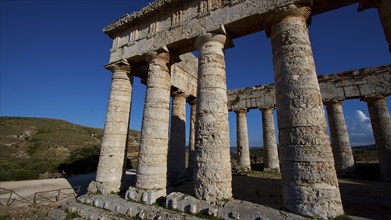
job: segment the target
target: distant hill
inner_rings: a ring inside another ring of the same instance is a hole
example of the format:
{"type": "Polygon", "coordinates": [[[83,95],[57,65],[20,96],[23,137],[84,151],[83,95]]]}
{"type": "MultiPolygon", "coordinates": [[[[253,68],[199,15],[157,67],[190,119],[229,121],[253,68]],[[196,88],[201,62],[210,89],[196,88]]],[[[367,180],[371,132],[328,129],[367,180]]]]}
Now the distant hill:
{"type": "MultiPolygon", "coordinates": [[[[0,181],[34,179],[38,178],[40,173],[51,172],[58,172],[64,169],[68,174],[75,173],[73,174],[95,171],[101,144],[103,130],[74,124],[62,120],[42,118],[1,117],[0,117],[0,181]]],[[[139,131],[130,130],[128,143],[129,151],[128,155],[137,154],[137,149],[139,141],[139,131]]]]}
{"type": "Polygon", "coordinates": [[[353,150],[364,149],[372,150],[376,150],[376,145],[374,144],[372,145],[368,145],[356,146],[352,146],[353,150]]]}

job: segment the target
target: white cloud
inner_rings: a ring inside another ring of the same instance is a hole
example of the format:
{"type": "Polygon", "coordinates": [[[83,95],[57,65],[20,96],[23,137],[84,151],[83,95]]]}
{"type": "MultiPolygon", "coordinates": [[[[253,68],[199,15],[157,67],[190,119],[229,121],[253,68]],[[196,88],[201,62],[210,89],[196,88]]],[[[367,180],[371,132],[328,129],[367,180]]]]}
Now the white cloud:
{"type": "Polygon", "coordinates": [[[370,128],[371,128],[371,125],[370,118],[363,113],[363,112],[359,110],[355,110],[356,116],[365,127],[370,128]]]}
{"type": "Polygon", "coordinates": [[[361,111],[359,110],[355,110],[355,113],[352,118],[348,117],[347,118],[347,126],[351,144],[352,146],[356,146],[374,144],[374,140],[370,118],[361,111]]]}

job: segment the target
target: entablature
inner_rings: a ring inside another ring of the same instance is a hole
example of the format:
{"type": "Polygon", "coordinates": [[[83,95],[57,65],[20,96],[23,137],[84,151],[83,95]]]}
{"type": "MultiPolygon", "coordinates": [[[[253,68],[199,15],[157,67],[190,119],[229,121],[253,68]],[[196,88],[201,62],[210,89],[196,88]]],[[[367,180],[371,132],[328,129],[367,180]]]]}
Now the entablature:
{"type": "Polygon", "coordinates": [[[313,0],[201,0],[157,0],[140,10],[129,15],[126,15],[104,28],[104,32],[110,36],[113,40],[110,62],[122,59],[137,59],[150,51],[153,51],[165,46],[179,54],[190,52],[195,50],[193,43],[195,38],[207,32],[211,32],[218,31],[223,26],[231,39],[264,30],[264,22],[268,15],[279,8],[292,4],[307,5],[313,5],[313,9],[312,14],[320,13],[355,3],[359,0],[341,0],[337,1],[313,0]]]}
{"type": "MultiPolygon", "coordinates": [[[[356,70],[346,71],[341,73],[326,75],[320,75],[318,78],[320,88],[323,102],[336,101],[342,101],[348,99],[361,99],[377,97],[387,97],[391,95],[391,65],[389,65],[376,67],[364,68],[356,70]]],[[[275,97],[274,84],[268,84],[240,89],[230,90],[227,92],[228,100],[228,107],[229,111],[234,111],[245,108],[249,109],[262,108],[273,108],[275,105],[275,97]]]]}

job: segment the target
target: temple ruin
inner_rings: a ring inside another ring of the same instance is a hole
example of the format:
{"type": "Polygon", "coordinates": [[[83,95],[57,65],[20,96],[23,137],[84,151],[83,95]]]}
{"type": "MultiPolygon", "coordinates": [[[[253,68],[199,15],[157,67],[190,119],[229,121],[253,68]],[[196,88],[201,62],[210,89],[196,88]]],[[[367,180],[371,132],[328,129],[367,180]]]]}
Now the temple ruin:
{"type": "MultiPolygon", "coordinates": [[[[152,204],[162,197],[167,197],[167,207],[193,213],[208,209],[209,214],[223,218],[239,219],[256,218],[262,208],[252,204],[235,202],[232,195],[228,111],[237,112],[237,127],[239,163],[244,170],[250,169],[246,114],[251,109],[262,110],[263,137],[267,154],[266,165],[267,169],[280,170],[282,175],[284,206],[295,214],[317,218],[333,218],[344,213],[336,174],[346,175],[354,171],[354,163],[341,105],[345,99],[360,99],[367,102],[377,147],[380,166],[384,179],[391,180],[391,123],[385,100],[391,93],[391,66],[385,66],[317,77],[307,26],[312,16],[359,2],[361,10],[372,7],[377,7],[391,52],[391,0],[368,1],[344,0],[335,1],[315,0],[158,0],[139,11],[122,17],[106,27],[103,31],[113,39],[110,60],[106,66],[112,73],[112,82],[103,139],[96,180],[90,184],[89,191],[105,195],[125,189],[127,199],[152,204]],[[227,92],[224,51],[233,46],[233,39],[264,30],[272,43],[275,81],[273,85],[256,86],[227,92]],[[146,91],[136,181],[134,185],[127,188],[123,181],[126,144],[132,95],[133,77],[140,77],[147,87],[146,91]],[[170,191],[170,184],[185,176],[185,113],[186,103],[191,104],[191,127],[189,157],[189,173],[193,176],[195,198],[176,194],[170,191]],[[273,114],[274,107],[277,111],[279,143],[276,143],[273,114]],[[327,135],[324,105],[326,105],[331,131],[331,144],[327,135]],[[170,96],[173,101],[170,127],[170,96]],[[198,59],[190,52],[198,50],[198,59]],[[224,207],[217,205],[226,202],[224,207]]],[[[101,197],[86,202],[107,208],[101,197]]],[[[132,210],[113,205],[113,209],[131,216],[132,210]]]]}

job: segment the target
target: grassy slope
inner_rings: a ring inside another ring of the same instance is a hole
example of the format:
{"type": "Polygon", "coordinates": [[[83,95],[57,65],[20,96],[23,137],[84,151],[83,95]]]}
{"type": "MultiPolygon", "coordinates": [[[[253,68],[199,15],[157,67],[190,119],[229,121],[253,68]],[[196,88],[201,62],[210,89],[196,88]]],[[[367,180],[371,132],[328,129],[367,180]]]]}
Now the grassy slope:
{"type": "MultiPolygon", "coordinates": [[[[37,179],[40,173],[51,172],[57,172],[61,169],[79,168],[80,172],[86,172],[95,170],[100,149],[102,134],[102,129],[97,129],[73,124],[65,121],[52,119],[36,118],[4,117],[0,117],[0,181],[31,179],[37,179]]],[[[128,151],[135,152],[134,148],[138,145],[139,137],[139,131],[130,131],[128,144],[131,149],[128,151]]]]}

